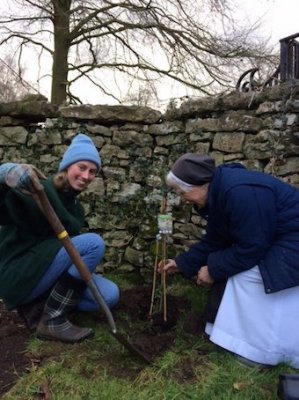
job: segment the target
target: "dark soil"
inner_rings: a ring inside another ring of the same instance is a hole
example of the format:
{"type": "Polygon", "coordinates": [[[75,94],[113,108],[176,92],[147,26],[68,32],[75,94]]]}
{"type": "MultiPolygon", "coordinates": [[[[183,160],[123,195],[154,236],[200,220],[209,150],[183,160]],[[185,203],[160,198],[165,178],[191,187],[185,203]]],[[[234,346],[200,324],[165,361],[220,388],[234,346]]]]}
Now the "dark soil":
{"type": "Polygon", "coordinates": [[[29,365],[30,361],[24,353],[30,334],[23,322],[22,318],[18,315],[16,311],[6,311],[3,303],[0,299],[0,354],[1,352],[0,361],[0,399],[4,392],[7,392],[17,379],[19,375],[23,373],[29,365]]]}
{"type": "MultiPolygon", "coordinates": [[[[121,294],[121,297],[115,311],[123,311],[133,319],[149,323],[143,325],[143,329],[133,333],[130,338],[130,342],[148,359],[153,362],[156,358],[160,356],[172,346],[177,336],[176,326],[178,321],[190,306],[189,302],[185,298],[167,295],[167,319],[165,322],[163,312],[153,312],[151,317],[149,317],[149,311],[151,295],[151,287],[137,287],[121,294]]],[[[201,332],[203,327],[201,321],[198,316],[188,314],[184,326],[185,331],[192,334],[201,332]]],[[[117,317],[117,322],[121,321],[121,325],[125,327],[126,322],[117,317]]],[[[153,309],[154,310],[160,306],[155,307],[155,302],[153,309]]]]}
{"type": "MultiPolygon", "coordinates": [[[[167,320],[164,322],[164,317],[162,312],[153,311],[151,318],[149,318],[149,311],[151,295],[151,287],[139,286],[121,293],[120,301],[113,311],[118,331],[130,332],[129,343],[133,345],[145,358],[152,362],[160,356],[172,346],[177,335],[176,325],[179,319],[190,307],[188,303],[185,299],[167,295],[167,320]],[[128,318],[123,318],[124,314],[129,315],[132,322],[128,322],[128,318]]],[[[16,311],[7,311],[0,299],[0,347],[1,351],[0,364],[0,397],[10,389],[15,383],[20,375],[29,370],[34,360],[30,359],[31,355],[26,353],[26,348],[30,335],[22,319],[16,311]]],[[[185,318],[184,329],[185,331],[192,334],[197,334],[202,331],[202,324],[197,315],[190,314],[185,318]]]]}

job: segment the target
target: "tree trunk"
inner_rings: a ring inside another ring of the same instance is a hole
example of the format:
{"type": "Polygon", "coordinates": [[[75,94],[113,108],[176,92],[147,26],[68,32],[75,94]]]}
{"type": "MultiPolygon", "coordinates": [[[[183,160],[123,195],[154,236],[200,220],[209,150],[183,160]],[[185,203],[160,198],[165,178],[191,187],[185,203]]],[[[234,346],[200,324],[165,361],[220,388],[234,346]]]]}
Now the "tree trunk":
{"type": "Polygon", "coordinates": [[[70,46],[69,35],[70,25],[69,27],[70,19],[70,14],[71,0],[53,0],[54,18],[54,51],[52,73],[52,84],[51,103],[54,104],[59,105],[66,100],[66,90],[68,75],[68,54],[70,46]]]}

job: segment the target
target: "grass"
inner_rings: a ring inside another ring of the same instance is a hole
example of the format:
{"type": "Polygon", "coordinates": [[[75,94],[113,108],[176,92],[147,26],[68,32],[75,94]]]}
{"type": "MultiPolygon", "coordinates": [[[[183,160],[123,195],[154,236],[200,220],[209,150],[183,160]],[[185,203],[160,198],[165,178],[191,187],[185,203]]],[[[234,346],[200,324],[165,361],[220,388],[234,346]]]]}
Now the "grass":
{"type": "MultiPolygon", "coordinates": [[[[32,336],[28,345],[27,352],[31,360],[31,370],[19,377],[15,385],[2,399],[7,400],[33,400],[40,399],[63,400],[93,400],[97,399],[104,400],[216,400],[262,400],[277,399],[276,393],[279,373],[297,373],[293,369],[285,365],[280,365],[270,370],[261,372],[256,369],[249,369],[237,363],[231,354],[216,346],[201,335],[193,335],[185,333],[182,320],[177,327],[177,338],[174,346],[150,366],[144,366],[139,360],[132,357],[110,333],[108,326],[97,313],[97,317],[86,314],[80,317],[80,326],[91,326],[95,332],[95,338],[75,345],[41,341],[32,336]]],[[[200,312],[206,295],[204,289],[191,285],[177,275],[167,290],[173,295],[179,296],[184,295],[189,299],[192,311],[200,312]]],[[[130,283],[122,277],[111,276],[117,282],[122,290],[129,289],[130,283]]],[[[116,323],[119,316],[115,315],[116,323]]],[[[136,326],[132,320],[132,326],[136,326]]]]}

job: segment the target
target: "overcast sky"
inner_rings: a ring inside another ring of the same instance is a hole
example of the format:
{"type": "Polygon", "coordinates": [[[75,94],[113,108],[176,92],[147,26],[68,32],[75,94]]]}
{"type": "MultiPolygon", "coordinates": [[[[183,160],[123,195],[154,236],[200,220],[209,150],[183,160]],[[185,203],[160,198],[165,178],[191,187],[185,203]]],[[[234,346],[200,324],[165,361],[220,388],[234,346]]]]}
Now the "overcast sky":
{"type": "MultiPolygon", "coordinates": [[[[249,19],[253,22],[260,18],[264,20],[263,27],[263,33],[271,40],[273,44],[277,44],[277,49],[279,49],[279,40],[283,38],[299,32],[299,0],[234,0],[239,7],[238,13],[241,21],[249,19]]],[[[96,91],[91,88],[90,90],[85,86],[80,94],[81,99],[84,103],[99,104],[109,103],[109,99],[104,99],[100,94],[94,95],[96,91]]],[[[176,83],[174,83],[172,88],[169,87],[163,91],[162,98],[168,103],[169,99],[182,96],[188,93],[183,93],[176,89],[176,83]]],[[[27,69],[27,73],[25,77],[28,81],[33,83],[36,79],[36,68],[30,63],[26,65],[27,69]]],[[[50,98],[50,77],[44,80],[40,88],[43,94],[50,98]]],[[[4,1],[0,0],[1,2],[0,8],[4,6],[4,1]]],[[[46,61],[49,67],[51,63],[50,59],[46,61]]]]}
{"type": "Polygon", "coordinates": [[[299,0],[267,0],[269,1],[261,0],[238,0],[240,5],[252,20],[263,16],[264,24],[264,29],[266,34],[271,36],[273,43],[277,42],[283,38],[299,32],[299,0]]]}
{"type": "MultiPolygon", "coordinates": [[[[240,20],[243,21],[249,20],[253,23],[261,18],[263,27],[261,31],[272,43],[272,44],[277,46],[278,51],[280,48],[279,40],[297,33],[299,33],[299,0],[234,0],[238,7],[237,13],[240,15],[240,20]]],[[[175,87],[176,85],[174,82],[173,94],[169,98],[176,97],[176,91],[175,87]]]]}
{"type": "MultiPolygon", "coordinates": [[[[239,5],[240,19],[248,18],[253,22],[261,18],[263,21],[263,29],[262,31],[266,37],[269,37],[273,44],[277,44],[277,49],[279,49],[279,40],[281,39],[299,32],[299,0],[235,0],[238,5],[239,5]]],[[[165,100],[167,103],[169,98],[173,98],[184,94],[180,93],[176,94],[176,83],[174,83],[172,91],[165,91],[165,100]]]]}

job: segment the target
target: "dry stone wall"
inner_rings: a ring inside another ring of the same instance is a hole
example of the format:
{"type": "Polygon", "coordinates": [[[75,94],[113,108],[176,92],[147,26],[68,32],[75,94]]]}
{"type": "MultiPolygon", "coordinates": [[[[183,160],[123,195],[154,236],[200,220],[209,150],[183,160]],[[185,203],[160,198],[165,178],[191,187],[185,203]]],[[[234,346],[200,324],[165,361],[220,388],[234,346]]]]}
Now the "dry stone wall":
{"type": "Polygon", "coordinates": [[[174,232],[168,242],[168,256],[172,257],[189,248],[191,244],[199,240],[204,232],[205,224],[189,205],[180,205],[178,197],[168,191],[163,180],[173,162],[185,152],[196,152],[213,156],[217,163],[240,162],[250,169],[262,171],[276,176],[299,188],[299,82],[291,82],[261,92],[233,93],[226,96],[188,101],[178,107],[172,106],[164,113],[145,107],[107,106],[101,105],[63,106],[59,108],[52,105],[43,97],[29,96],[19,102],[0,104],[0,162],[24,162],[34,164],[50,177],[56,173],[62,155],[76,133],[83,132],[91,136],[102,158],[102,171],[85,193],[80,195],[86,214],[86,230],[97,232],[104,238],[107,248],[104,261],[99,268],[105,271],[113,270],[126,272],[137,271],[146,279],[152,277],[157,229],[157,217],[163,196],[167,195],[167,211],[174,214],[174,232]]]}

